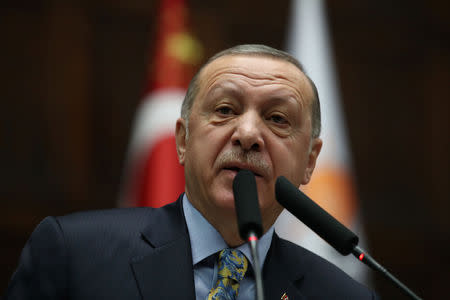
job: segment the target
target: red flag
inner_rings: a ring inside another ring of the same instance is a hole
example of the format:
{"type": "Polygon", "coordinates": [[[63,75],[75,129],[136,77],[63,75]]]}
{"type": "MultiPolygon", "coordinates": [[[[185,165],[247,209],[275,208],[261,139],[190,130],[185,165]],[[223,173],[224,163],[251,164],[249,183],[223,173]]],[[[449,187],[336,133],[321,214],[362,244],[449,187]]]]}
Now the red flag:
{"type": "Polygon", "coordinates": [[[176,119],[180,116],[181,103],[190,80],[194,74],[195,66],[201,59],[201,48],[188,31],[187,27],[188,11],[184,0],[161,0],[160,7],[156,48],[153,67],[149,69],[148,81],[143,99],[138,109],[130,143],[122,187],[121,204],[129,206],[148,206],[159,207],[176,200],[179,195],[184,191],[184,168],[179,164],[176,152],[174,131],[176,119]]]}

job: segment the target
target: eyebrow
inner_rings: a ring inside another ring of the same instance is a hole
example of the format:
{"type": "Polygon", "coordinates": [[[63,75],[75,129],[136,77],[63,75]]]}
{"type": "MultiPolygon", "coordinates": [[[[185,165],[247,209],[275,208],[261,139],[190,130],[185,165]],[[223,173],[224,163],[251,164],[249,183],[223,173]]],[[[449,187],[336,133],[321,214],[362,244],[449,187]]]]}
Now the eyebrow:
{"type": "Polygon", "coordinates": [[[240,98],[244,96],[244,94],[240,88],[235,84],[230,82],[224,82],[226,83],[220,82],[222,83],[215,83],[209,90],[206,94],[207,97],[212,96],[216,93],[221,93],[233,96],[233,97],[240,98]]]}
{"type": "MultiPolygon", "coordinates": [[[[301,111],[305,109],[304,103],[301,99],[298,101],[294,93],[280,89],[282,91],[276,91],[272,93],[275,95],[269,95],[264,101],[264,106],[270,106],[287,104],[288,105],[298,105],[300,110],[301,111]]],[[[225,95],[229,96],[233,99],[240,99],[245,97],[245,93],[240,89],[238,85],[230,82],[226,82],[226,84],[218,83],[214,84],[211,89],[207,92],[206,97],[209,98],[216,98],[215,93],[218,93],[220,95],[225,95]]]]}
{"type": "MultiPolygon", "coordinates": [[[[231,81],[224,80],[220,80],[212,84],[210,88],[205,95],[207,98],[214,97],[216,92],[220,95],[226,95],[232,97],[230,98],[239,99],[245,97],[246,92],[241,88],[238,83],[231,81]]],[[[300,106],[300,110],[305,110],[305,105],[304,100],[302,95],[296,95],[294,92],[284,88],[279,88],[274,91],[265,99],[266,105],[274,105],[286,103],[296,104],[300,106]]]]}

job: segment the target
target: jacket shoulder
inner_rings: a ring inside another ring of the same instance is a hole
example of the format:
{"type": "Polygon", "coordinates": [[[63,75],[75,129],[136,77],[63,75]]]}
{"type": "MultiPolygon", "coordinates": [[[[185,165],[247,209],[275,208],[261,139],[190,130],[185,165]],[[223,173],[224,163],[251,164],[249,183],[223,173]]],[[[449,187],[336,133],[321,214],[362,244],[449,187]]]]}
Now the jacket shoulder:
{"type": "MultiPolygon", "coordinates": [[[[157,227],[163,229],[174,223],[182,223],[180,204],[176,202],[161,208],[134,208],[114,209],[80,212],[58,217],[47,217],[38,225],[30,237],[23,250],[18,267],[12,278],[6,294],[6,299],[66,299],[69,294],[74,299],[97,299],[110,298],[119,299],[139,297],[139,293],[130,263],[137,258],[141,258],[153,253],[154,249],[144,237],[149,228],[157,227]]],[[[184,226],[177,230],[184,232],[184,226]]],[[[163,235],[162,229],[157,234],[163,235]]]]}
{"type": "Polygon", "coordinates": [[[74,213],[63,216],[54,217],[55,220],[64,232],[68,232],[75,230],[80,235],[98,233],[106,233],[110,231],[116,232],[120,234],[123,231],[138,230],[144,227],[148,224],[148,221],[155,209],[146,207],[140,207],[138,208],[121,208],[87,211],[74,213]]]}

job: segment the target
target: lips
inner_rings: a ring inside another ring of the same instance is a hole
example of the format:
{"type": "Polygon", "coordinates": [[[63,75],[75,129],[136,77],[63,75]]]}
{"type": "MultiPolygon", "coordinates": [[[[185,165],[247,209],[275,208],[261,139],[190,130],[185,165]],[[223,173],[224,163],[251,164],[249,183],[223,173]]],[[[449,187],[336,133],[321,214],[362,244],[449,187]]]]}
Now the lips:
{"type": "Polygon", "coordinates": [[[237,172],[238,172],[243,169],[249,170],[249,171],[253,172],[255,176],[260,177],[264,177],[263,172],[257,168],[257,167],[239,163],[231,163],[233,164],[228,164],[221,169],[237,172]]]}

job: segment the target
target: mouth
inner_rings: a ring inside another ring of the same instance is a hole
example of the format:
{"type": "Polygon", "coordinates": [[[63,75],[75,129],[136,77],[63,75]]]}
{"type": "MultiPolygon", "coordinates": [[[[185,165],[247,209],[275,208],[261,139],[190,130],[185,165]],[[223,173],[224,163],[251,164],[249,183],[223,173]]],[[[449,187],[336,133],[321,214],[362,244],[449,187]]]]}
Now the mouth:
{"type": "Polygon", "coordinates": [[[226,170],[231,171],[236,173],[240,171],[241,170],[245,169],[251,171],[255,176],[256,177],[263,177],[260,173],[254,170],[251,169],[253,168],[248,168],[244,167],[242,168],[234,166],[229,166],[231,167],[224,167],[223,170],[226,170]]]}

